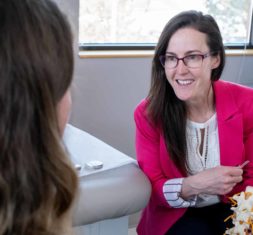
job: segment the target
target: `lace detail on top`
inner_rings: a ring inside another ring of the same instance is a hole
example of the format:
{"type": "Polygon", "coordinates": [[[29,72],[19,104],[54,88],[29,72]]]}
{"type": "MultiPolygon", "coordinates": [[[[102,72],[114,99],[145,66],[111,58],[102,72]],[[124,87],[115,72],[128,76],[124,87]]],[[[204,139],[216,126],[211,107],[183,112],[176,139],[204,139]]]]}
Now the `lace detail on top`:
{"type": "MultiPolygon", "coordinates": [[[[220,157],[219,140],[217,122],[217,117],[215,113],[209,120],[204,123],[199,123],[188,120],[187,121],[186,135],[187,137],[187,160],[189,168],[189,175],[193,175],[197,173],[206,169],[215,167],[220,165],[220,157]]],[[[195,206],[199,207],[213,204],[219,202],[219,197],[215,195],[207,195],[201,194],[203,195],[199,195],[195,206]]]]}

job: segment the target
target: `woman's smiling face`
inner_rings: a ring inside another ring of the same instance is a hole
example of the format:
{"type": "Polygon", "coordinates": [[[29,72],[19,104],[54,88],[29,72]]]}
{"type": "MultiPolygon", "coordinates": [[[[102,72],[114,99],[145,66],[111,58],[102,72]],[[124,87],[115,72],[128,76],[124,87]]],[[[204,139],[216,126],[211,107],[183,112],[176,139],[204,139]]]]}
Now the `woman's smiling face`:
{"type": "MultiPolygon", "coordinates": [[[[207,96],[209,90],[211,85],[211,71],[219,66],[220,60],[219,56],[206,56],[200,64],[199,68],[190,68],[186,66],[182,60],[179,60],[177,66],[174,68],[165,68],[166,77],[168,81],[172,87],[177,97],[181,100],[187,103],[196,101],[203,98],[207,96]]],[[[166,56],[174,56],[178,58],[182,58],[189,55],[204,55],[210,52],[207,42],[206,34],[202,33],[195,29],[191,28],[183,28],[176,31],[172,36],[168,44],[166,51],[166,56]]]]}

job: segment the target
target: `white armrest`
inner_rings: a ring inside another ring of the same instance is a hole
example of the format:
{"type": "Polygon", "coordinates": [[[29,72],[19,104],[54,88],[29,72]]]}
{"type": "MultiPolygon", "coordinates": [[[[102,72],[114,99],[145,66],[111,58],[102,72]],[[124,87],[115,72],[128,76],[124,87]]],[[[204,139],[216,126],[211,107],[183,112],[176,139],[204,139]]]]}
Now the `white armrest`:
{"type": "Polygon", "coordinates": [[[146,177],[135,164],[130,164],[124,166],[82,178],[80,184],[80,195],[76,206],[74,220],[74,225],[78,226],[81,225],[92,223],[102,220],[125,216],[136,212],[145,207],[149,199],[150,191],[150,184],[146,177]]]}
{"type": "Polygon", "coordinates": [[[144,174],[139,168],[135,160],[129,157],[117,150],[91,135],[68,124],[64,136],[64,141],[70,153],[72,160],[75,164],[81,164],[83,169],[80,178],[80,183],[79,194],[75,205],[74,222],[73,220],[74,226],[79,226],[96,222],[102,220],[110,219],[127,215],[134,213],[145,207],[149,199],[151,191],[150,182],[144,174]],[[97,160],[104,162],[104,167],[99,170],[87,170],[84,165],[86,161],[97,160]]]}

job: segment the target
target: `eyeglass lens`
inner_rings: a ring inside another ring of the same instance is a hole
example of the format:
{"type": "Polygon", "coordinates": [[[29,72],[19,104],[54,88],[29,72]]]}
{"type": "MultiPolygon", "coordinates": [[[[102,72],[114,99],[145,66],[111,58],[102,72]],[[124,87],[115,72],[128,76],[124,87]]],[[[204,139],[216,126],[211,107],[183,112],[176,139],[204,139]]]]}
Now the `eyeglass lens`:
{"type": "Polygon", "coordinates": [[[192,54],[194,55],[188,55],[182,58],[178,58],[175,56],[168,55],[162,56],[160,57],[160,61],[163,66],[167,68],[174,68],[178,66],[179,60],[182,60],[185,66],[189,67],[190,68],[196,68],[201,67],[203,59],[207,57],[209,55],[205,54],[207,55],[196,54],[192,54]]]}

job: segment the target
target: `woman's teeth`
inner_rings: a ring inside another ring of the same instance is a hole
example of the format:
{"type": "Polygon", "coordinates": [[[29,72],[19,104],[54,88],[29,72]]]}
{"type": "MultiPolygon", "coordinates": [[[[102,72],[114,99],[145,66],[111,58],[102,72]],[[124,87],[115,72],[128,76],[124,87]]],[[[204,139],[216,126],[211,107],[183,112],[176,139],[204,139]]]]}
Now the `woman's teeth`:
{"type": "Polygon", "coordinates": [[[192,83],[194,81],[192,80],[176,80],[179,85],[188,85],[192,83]]]}

